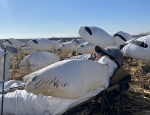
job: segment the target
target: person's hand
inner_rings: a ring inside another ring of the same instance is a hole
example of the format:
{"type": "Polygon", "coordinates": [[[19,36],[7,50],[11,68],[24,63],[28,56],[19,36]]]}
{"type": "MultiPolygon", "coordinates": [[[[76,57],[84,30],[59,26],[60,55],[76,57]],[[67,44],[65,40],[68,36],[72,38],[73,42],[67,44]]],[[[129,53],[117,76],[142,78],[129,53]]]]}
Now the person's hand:
{"type": "Polygon", "coordinates": [[[92,60],[98,62],[98,61],[102,56],[101,55],[96,53],[95,55],[95,53],[90,55],[92,56],[88,58],[88,60],[92,60]]]}
{"type": "Polygon", "coordinates": [[[94,61],[96,56],[94,55],[96,54],[91,54],[91,56],[87,59],[90,60],[94,61]]]}

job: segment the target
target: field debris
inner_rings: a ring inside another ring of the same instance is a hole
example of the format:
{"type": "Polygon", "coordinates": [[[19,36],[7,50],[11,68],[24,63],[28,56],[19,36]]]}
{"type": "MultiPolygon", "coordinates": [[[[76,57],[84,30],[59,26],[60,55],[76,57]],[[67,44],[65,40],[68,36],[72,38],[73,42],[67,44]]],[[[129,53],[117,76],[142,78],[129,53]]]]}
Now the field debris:
{"type": "MultiPolygon", "coordinates": [[[[116,111],[115,109],[115,111],[117,115],[150,115],[150,63],[134,59],[128,59],[128,63],[124,63],[124,68],[130,73],[132,77],[129,90],[124,93],[124,98],[120,99],[122,100],[116,99],[119,97],[114,97],[116,98],[114,103],[116,111]]],[[[107,112],[101,113],[100,110],[102,107],[103,106],[98,106],[95,104],[91,104],[94,102],[89,102],[91,103],[84,104],[84,105],[77,108],[76,110],[77,112],[70,115],[109,115],[107,112]]],[[[102,105],[105,106],[107,105],[102,105]]]]}
{"type": "MultiPolygon", "coordinates": [[[[150,63],[135,59],[129,59],[131,58],[127,59],[127,63],[124,63],[123,67],[130,73],[132,77],[131,79],[130,86],[129,90],[125,92],[124,97],[121,101],[116,102],[116,104],[121,103],[123,104],[119,104],[118,109],[117,111],[118,115],[150,115],[150,63]]],[[[19,62],[26,56],[20,51],[18,51],[18,55],[12,61],[11,59],[9,74],[9,79],[14,79],[21,80],[24,75],[25,74],[19,73],[18,68],[18,66],[19,62]]],[[[94,108],[94,110],[99,109],[98,106],[92,105],[93,104],[88,104],[88,108],[87,109],[87,105],[82,107],[83,106],[79,107],[80,111],[72,115],[101,115],[107,115],[107,113],[98,113],[93,111],[94,108]]],[[[56,52],[54,53],[60,54],[63,60],[64,57],[69,58],[74,55],[78,55],[74,52],[72,53],[68,53],[56,52]]]]}

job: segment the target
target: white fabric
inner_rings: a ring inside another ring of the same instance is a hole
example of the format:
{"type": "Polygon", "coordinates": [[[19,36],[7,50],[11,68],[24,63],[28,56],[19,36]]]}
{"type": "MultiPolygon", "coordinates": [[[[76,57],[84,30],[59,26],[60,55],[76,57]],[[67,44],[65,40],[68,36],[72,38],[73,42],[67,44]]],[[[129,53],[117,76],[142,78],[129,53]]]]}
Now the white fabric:
{"type": "Polygon", "coordinates": [[[39,38],[34,40],[38,43],[36,43],[32,40],[31,39],[28,43],[28,46],[36,50],[45,51],[53,51],[54,49],[54,43],[48,39],[44,38],[39,38]]]}
{"type": "Polygon", "coordinates": [[[117,33],[126,39],[126,41],[122,40],[119,36],[114,36],[115,40],[115,44],[117,45],[121,45],[125,43],[127,41],[133,39],[133,37],[128,33],[121,31],[120,31],[117,33]]]}
{"type": "Polygon", "coordinates": [[[84,26],[82,27],[80,27],[79,32],[79,34],[81,37],[82,38],[86,41],[95,46],[97,45],[103,48],[107,48],[106,47],[115,45],[115,43],[114,38],[107,33],[107,32],[100,28],[96,27],[92,26],[94,27],[90,26],[92,27],[87,27],[91,30],[92,34],[91,36],[86,30],[84,26]]]}
{"type": "Polygon", "coordinates": [[[25,85],[25,83],[21,81],[17,80],[10,80],[4,83],[4,88],[6,89],[16,87],[25,85]]]}
{"type": "MultiPolygon", "coordinates": [[[[21,81],[15,80],[10,80],[4,83],[4,91],[7,91],[11,88],[25,85],[25,83],[21,81]]],[[[0,92],[2,92],[2,86],[3,84],[1,82],[0,87],[0,92]]]]}
{"type": "Polygon", "coordinates": [[[137,45],[130,43],[124,46],[121,51],[122,51],[122,52],[124,56],[132,58],[141,60],[145,61],[150,62],[150,35],[148,35],[143,37],[142,37],[135,40],[136,42],[136,40],[141,41],[142,41],[148,45],[148,47],[146,48],[141,47],[137,45]]]}
{"type": "Polygon", "coordinates": [[[109,65],[105,65],[89,60],[79,60],[73,59],[75,60],[66,60],[55,63],[40,70],[30,74],[24,77],[24,79],[26,82],[26,84],[25,89],[29,92],[36,94],[40,94],[52,96],[62,98],[75,99],[79,98],[85,94],[85,93],[96,89],[100,87],[103,88],[107,88],[109,83],[109,78],[108,73],[109,69],[109,65]]]}
{"type": "Polygon", "coordinates": [[[95,53],[95,46],[94,46],[91,44],[87,42],[86,42],[82,44],[77,47],[76,50],[78,53],[85,54],[95,53]]]}
{"type": "Polygon", "coordinates": [[[11,46],[17,48],[21,48],[23,44],[24,43],[16,39],[12,38],[9,38],[11,39],[7,39],[12,43],[11,45],[8,41],[4,41],[2,44],[5,46],[11,46]]]}
{"type": "Polygon", "coordinates": [[[66,42],[60,45],[58,49],[60,49],[62,51],[67,52],[71,52],[76,51],[76,46],[70,41],[71,42],[66,42]]]}
{"type": "MultiPolygon", "coordinates": [[[[4,100],[3,113],[5,115],[41,115],[61,115],[68,110],[68,109],[73,107],[79,104],[84,101],[85,101],[91,97],[95,96],[97,94],[103,90],[104,90],[103,88],[99,88],[93,91],[89,92],[88,92],[83,96],[79,99],[65,99],[48,96],[39,95],[35,95],[31,93],[28,93],[24,90],[17,90],[13,92],[5,94],[4,96],[4,100]]],[[[1,99],[0,101],[1,104],[1,99]]],[[[1,94],[0,97],[1,98],[1,94]]]]}
{"type": "Polygon", "coordinates": [[[57,54],[44,51],[38,51],[36,52],[35,52],[25,57],[19,64],[19,70],[21,73],[28,74],[38,70],[47,66],[54,63],[59,61],[60,59],[60,58],[57,54]]]}

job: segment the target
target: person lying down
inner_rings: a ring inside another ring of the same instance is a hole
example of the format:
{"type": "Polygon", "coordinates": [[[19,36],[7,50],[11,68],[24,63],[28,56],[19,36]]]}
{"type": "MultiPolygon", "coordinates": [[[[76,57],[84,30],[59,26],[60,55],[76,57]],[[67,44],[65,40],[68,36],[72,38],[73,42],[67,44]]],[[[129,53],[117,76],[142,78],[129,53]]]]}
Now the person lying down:
{"type": "Polygon", "coordinates": [[[13,92],[5,94],[4,96],[4,100],[3,113],[5,115],[9,114],[20,115],[60,115],[62,114],[70,108],[94,96],[109,86],[109,80],[113,73],[118,67],[122,66],[124,59],[122,54],[119,49],[118,49],[114,47],[108,47],[104,49],[103,49],[96,45],[95,49],[97,53],[97,57],[96,57],[95,61],[87,60],[69,60],[61,61],[40,70],[36,72],[30,74],[25,77],[26,82],[25,87],[26,90],[17,90],[13,92]],[[60,80],[64,81],[62,82],[57,83],[58,79],[54,77],[56,79],[50,78],[49,77],[57,76],[60,80]],[[63,82],[65,81],[66,79],[68,85],[64,86],[63,82]],[[68,70],[64,71],[63,67],[66,69],[70,69],[68,70]],[[63,73],[60,72],[59,74],[60,68],[63,73]],[[74,64],[74,66],[69,67],[71,66],[70,65],[74,64]],[[68,73],[72,71],[72,74],[68,73]],[[66,76],[69,74],[71,76],[66,76]],[[42,76],[41,80],[39,78],[42,76]],[[61,78],[62,73],[63,75],[61,78]],[[53,76],[50,75],[53,74],[53,76]],[[47,76],[45,75],[48,74],[47,76]],[[39,84],[36,83],[41,83],[39,84]]]}

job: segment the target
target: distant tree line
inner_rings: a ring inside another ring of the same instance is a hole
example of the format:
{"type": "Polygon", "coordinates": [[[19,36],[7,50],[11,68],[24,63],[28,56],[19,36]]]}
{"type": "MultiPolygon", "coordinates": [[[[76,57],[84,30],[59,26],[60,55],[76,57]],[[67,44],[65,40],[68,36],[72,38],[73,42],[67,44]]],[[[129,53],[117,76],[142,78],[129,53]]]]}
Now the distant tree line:
{"type": "Polygon", "coordinates": [[[144,32],[146,33],[142,32],[144,33],[140,33],[136,35],[133,35],[133,37],[143,36],[150,35],[150,32],[144,32]]]}
{"type": "MultiPolygon", "coordinates": [[[[54,40],[58,40],[63,39],[67,41],[69,40],[76,39],[83,39],[79,36],[77,37],[54,37],[48,38],[46,39],[54,40]]],[[[150,32],[144,32],[146,33],[142,32],[144,33],[140,33],[136,35],[131,35],[134,37],[140,37],[148,35],[150,35],[150,32]]],[[[22,41],[24,42],[27,42],[32,39],[37,39],[35,38],[29,38],[27,39],[17,39],[22,41]]],[[[6,39],[0,39],[0,43],[4,42],[2,41],[6,39]]]]}

